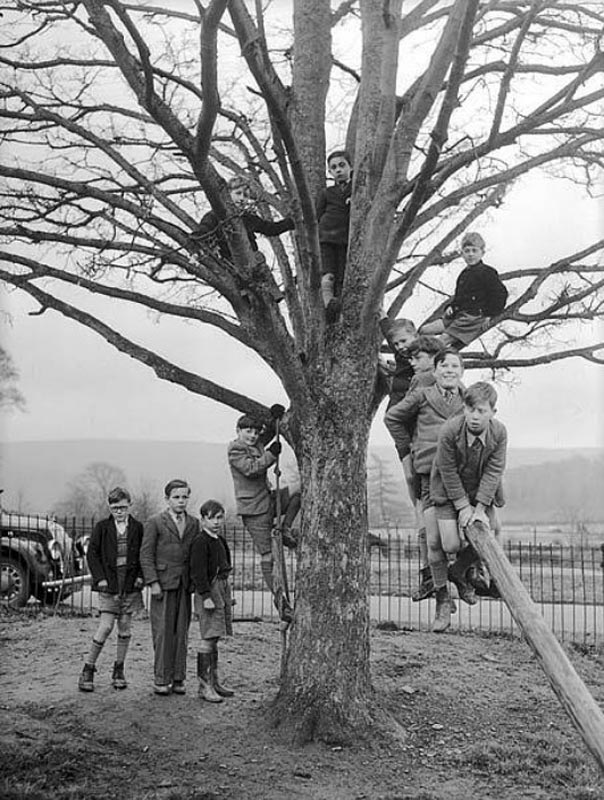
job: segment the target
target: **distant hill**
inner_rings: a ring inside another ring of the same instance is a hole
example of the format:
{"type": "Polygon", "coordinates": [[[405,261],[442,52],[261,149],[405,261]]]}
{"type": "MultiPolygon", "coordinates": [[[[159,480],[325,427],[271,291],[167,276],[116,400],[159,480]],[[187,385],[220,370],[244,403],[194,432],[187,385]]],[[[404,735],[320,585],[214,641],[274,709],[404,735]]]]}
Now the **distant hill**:
{"type": "MultiPolygon", "coordinates": [[[[18,442],[2,443],[0,453],[0,486],[5,490],[2,498],[4,507],[34,512],[46,512],[65,496],[69,483],[92,462],[105,462],[123,470],[133,491],[144,485],[161,495],[164,484],[173,477],[181,476],[189,480],[193,489],[193,509],[210,496],[232,508],[234,503],[225,445],[205,442],[180,442],[125,440],[91,440],[86,441],[18,442]]],[[[508,456],[508,468],[505,481],[508,500],[505,515],[509,521],[526,521],[545,522],[572,521],[576,518],[604,520],[604,448],[586,448],[582,449],[510,449],[508,456]]],[[[401,468],[393,448],[377,447],[370,450],[369,467],[370,497],[376,514],[375,461],[379,460],[381,479],[386,485],[383,500],[389,504],[393,519],[409,517],[409,507],[402,479],[401,468]]],[[[293,460],[290,456],[286,461],[291,466],[293,460]]]]}

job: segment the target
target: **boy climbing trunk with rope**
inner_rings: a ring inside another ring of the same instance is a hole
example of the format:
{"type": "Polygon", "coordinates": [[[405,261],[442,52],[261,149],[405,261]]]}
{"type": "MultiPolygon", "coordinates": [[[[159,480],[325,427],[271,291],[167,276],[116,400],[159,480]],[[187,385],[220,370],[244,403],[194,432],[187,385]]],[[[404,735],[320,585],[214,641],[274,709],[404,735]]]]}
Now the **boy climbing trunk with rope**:
{"type": "MultiPolygon", "coordinates": [[[[244,527],[249,532],[259,556],[264,582],[270,590],[281,618],[285,622],[292,622],[292,610],[285,593],[275,586],[272,533],[275,509],[267,478],[267,470],[277,462],[282,447],[278,437],[265,449],[263,445],[274,437],[275,425],[265,429],[262,423],[246,414],[237,421],[237,438],[228,445],[228,459],[234,484],[237,513],[241,516],[244,527]]],[[[296,547],[296,541],[288,531],[281,539],[287,547],[296,547]]],[[[274,406],[271,410],[274,420],[280,419],[284,411],[283,406],[274,406]]],[[[291,517],[279,502],[279,510],[290,523],[291,517]]],[[[294,493],[289,500],[299,505],[299,500],[294,493]]],[[[277,524],[279,528],[282,520],[278,519],[277,524]]]]}

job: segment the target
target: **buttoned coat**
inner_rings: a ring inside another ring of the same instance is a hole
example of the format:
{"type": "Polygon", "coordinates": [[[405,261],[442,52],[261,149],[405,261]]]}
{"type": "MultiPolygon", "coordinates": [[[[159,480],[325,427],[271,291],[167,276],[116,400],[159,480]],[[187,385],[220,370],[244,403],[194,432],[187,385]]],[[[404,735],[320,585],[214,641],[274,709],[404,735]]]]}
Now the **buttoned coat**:
{"type": "Polygon", "coordinates": [[[234,484],[234,489],[237,508],[237,513],[241,515],[257,515],[266,513],[271,506],[270,489],[267,479],[267,469],[276,462],[276,457],[269,451],[258,445],[249,445],[237,439],[228,444],[228,460],[234,484]]]}
{"type": "Polygon", "coordinates": [[[478,466],[479,484],[475,498],[470,498],[463,484],[461,474],[469,459],[468,432],[465,418],[461,416],[448,420],[441,430],[431,475],[430,493],[433,501],[438,505],[451,501],[457,510],[469,504],[481,503],[487,507],[491,505],[502,506],[504,502],[502,483],[502,478],[505,467],[507,444],[507,432],[505,426],[497,420],[491,419],[485,433],[485,442],[478,466]]]}
{"type": "Polygon", "coordinates": [[[402,400],[387,411],[385,417],[385,422],[395,441],[399,457],[403,458],[408,452],[410,443],[413,467],[416,473],[429,475],[435,454],[440,429],[447,419],[462,412],[463,406],[463,389],[459,386],[450,402],[446,402],[442,392],[436,384],[431,386],[421,386],[409,392],[402,400]]]}
{"type": "MultiPolygon", "coordinates": [[[[99,582],[104,579],[108,585],[107,591],[111,594],[117,594],[119,590],[118,584],[117,561],[117,530],[113,517],[109,517],[98,522],[94,528],[88,546],[86,556],[92,579],[92,589],[96,592],[99,582]]],[[[124,588],[125,593],[133,593],[135,580],[142,576],[140,560],[140,550],[143,537],[143,525],[132,516],[128,516],[126,533],[127,539],[127,555],[124,588]]]]}
{"type": "Polygon", "coordinates": [[[191,544],[199,532],[199,521],[186,513],[185,518],[185,529],[181,540],[175,521],[167,510],[152,517],[145,522],[143,539],[140,554],[140,559],[145,582],[148,585],[158,581],[163,590],[175,590],[182,584],[186,591],[190,591],[189,562],[191,544]]]}

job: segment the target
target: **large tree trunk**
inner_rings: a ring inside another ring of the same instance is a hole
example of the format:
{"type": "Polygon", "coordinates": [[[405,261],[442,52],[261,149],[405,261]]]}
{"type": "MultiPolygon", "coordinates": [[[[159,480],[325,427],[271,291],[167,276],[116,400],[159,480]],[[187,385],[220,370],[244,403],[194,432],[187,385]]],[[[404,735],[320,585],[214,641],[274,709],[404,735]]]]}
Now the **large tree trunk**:
{"type": "Polygon", "coordinates": [[[366,343],[364,355],[349,342],[345,349],[349,355],[335,360],[334,372],[327,382],[330,400],[324,395],[315,403],[312,418],[300,421],[300,440],[303,498],[302,533],[297,568],[294,623],[290,631],[289,646],[280,690],[272,709],[273,722],[285,728],[297,743],[317,738],[329,742],[345,742],[365,730],[373,717],[369,657],[369,613],[368,609],[369,561],[367,542],[366,457],[372,412],[367,385],[375,380],[373,355],[366,343]]]}

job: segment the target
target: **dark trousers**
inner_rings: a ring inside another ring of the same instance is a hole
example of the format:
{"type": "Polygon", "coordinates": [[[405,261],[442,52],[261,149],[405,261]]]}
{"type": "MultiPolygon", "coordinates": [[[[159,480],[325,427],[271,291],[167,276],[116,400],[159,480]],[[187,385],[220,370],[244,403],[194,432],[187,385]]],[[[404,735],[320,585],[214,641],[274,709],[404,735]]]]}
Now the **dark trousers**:
{"type": "Polygon", "coordinates": [[[161,599],[151,596],[150,615],[154,652],[154,667],[155,683],[159,685],[170,684],[174,681],[184,681],[186,676],[186,661],[188,638],[188,633],[191,617],[191,600],[190,595],[181,585],[177,590],[164,590],[161,599]]]}
{"type": "Polygon", "coordinates": [[[347,244],[337,244],[326,242],[321,242],[320,245],[322,263],[321,268],[322,275],[331,274],[334,276],[334,291],[336,296],[340,295],[343,282],[347,256],[347,244]]]}

